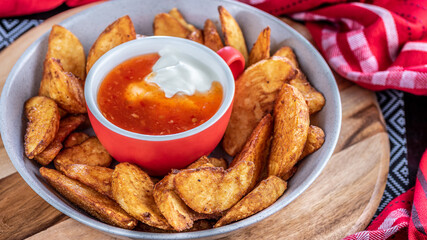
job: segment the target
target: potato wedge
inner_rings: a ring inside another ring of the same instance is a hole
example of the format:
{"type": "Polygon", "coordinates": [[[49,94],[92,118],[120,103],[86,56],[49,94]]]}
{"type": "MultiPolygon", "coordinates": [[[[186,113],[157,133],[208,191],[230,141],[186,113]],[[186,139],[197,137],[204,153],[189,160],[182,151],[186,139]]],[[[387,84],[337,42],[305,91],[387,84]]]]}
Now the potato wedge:
{"type": "Polygon", "coordinates": [[[253,178],[254,166],[253,162],[241,161],[233,167],[226,170],[222,168],[203,167],[196,169],[188,169],[179,171],[174,178],[175,191],[188,206],[195,211],[200,213],[209,214],[219,213],[228,209],[240,200],[247,192],[251,184],[253,178]]]}
{"type": "Polygon", "coordinates": [[[306,77],[302,72],[303,71],[299,70],[294,79],[290,80],[289,84],[293,86],[299,90],[301,92],[305,99],[309,108],[310,115],[315,113],[321,110],[325,104],[325,100],[324,96],[313,87],[308,81],[306,77]]]}
{"type": "Polygon", "coordinates": [[[113,173],[112,186],[113,194],[114,198],[124,210],[137,219],[148,225],[162,229],[169,230],[171,227],[162,215],[155,202],[153,195],[154,184],[150,178],[145,172],[135,165],[125,162],[117,165],[113,173]]]}
{"type": "Polygon", "coordinates": [[[323,144],[325,140],[325,135],[323,130],[319,127],[312,125],[310,125],[308,131],[307,140],[302,153],[300,157],[300,161],[308,155],[318,150],[323,144]]]}
{"type": "Polygon", "coordinates": [[[291,169],[291,170],[286,173],[281,177],[283,179],[281,180],[287,181],[295,174],[298,169],[297,165],[296,165],[292,168],[291,169]]]}
{"type": "Polygon", "coordinates": [[[182,25],[186,28],[191,31],[195,31],[197,29],[194,25],[187,23],[187,22],[184,18],[180,11],[176,8],[172,8],[169,12],[169,15],[173,17],[180,22],[181,26],[182,25]]]}
{"type": "Polygon", "coordinates": [[[301,92],[305,99],[309,108],[310,114],[313,114],[321,110],[325,104],[325,99],[323,95],[319,92],[310,84],[305,75],[299,68],[299,65],[293,50],[289,47],[286,46],[279,49],[273,56],[283,57],[287,58],[297,69],[297,72],[294,78],[289,81],[289,84],[297,88],[301,92]]]}
{"type": "Polygon", "coordinates": [[[188,229],[192,227],[194,222],[193,219],[194,211],[189,208],[174,191],[174,180],[175,174],[171,173],[165,177],[154,186],[153,195],[155,202],[161,213],[167,220],[170,225],[177,231],[182,231],[188,229]]]}
{"type": "Polygon", "coordinates": [[[117,203],[87,186],[77,181],[72,179],[53,169],[49,169],[41,166],[40,170],[40,174],[46,179],[48,183],[67,199],[98,219],[108,224],[128,229],[133,229],[137,224],[137,220],[132,217],[123,210],[117,203]]]}
{"type": "Polygon", "coordinates": [[[270,28],[267,26],[259,35],[250,52],[249,57],[249,62],[247,66],[251,66],[253,64],[265,59],[268,59],[270,56],[270,28]]]}
{"type": "Polygon", "coordinates": [[[63,144],[65,148],[69,148],[80,144],[89,138],[89,137],[86,133],[80,132],[74,132],[69,135],[63,143],[63,144]]]}
{"type": "Polygon", "coordinates": [[[90,187],[100,193],[114,200],[113,196],[111,187],[112,175],[114,170],[109,168],[97,166],[93,166],[81,164],[72,164],[70,165],[66,165],[62,168],[64,174],[68,177],[78,181],[90,187]]]}
{"type": "Polygon", "coordinates": [[[218,227],[223,226],[229,223],[234,222],[246,218],[255,214],[265,209],[271,205],[283,194],[287,187],[287,183],[278,177],[274,176],[271,176],[266,179],[260,182],[260,184],[243,198],[226,213],[213,227],[218,227]]]}
{"type": "Polygon", "coordinates": [[[171,36],[176,37],[187,38],[191,32],[187,27],[181,24],[178,20],[167,13],[160,13],[155,16],[153,26],[153,31],[155,36],[171,36]]]}
{"type": "Polygon", "coordinates": [[[230,155],[233,156],[240,152],[253,130],[264,116],[272,111],[277,94],[283,84],[293,78],[296,72],[292,64],[284,58],[280,57],[274,57],[259,62],[246,69],[236,82],[236,87],[234,103],[231,117],[224,136],[223,143],[224,150],[230,155]]]}
{"type": "Polygon", "coordinates": [[[187,37],[189,40],[192,40],[198,43],[203,44],[204,44],[204,39],[203,32],[200,30],[196,29],[196,30],[191,32],[187,37]]]}
{"type": "Polygon", "coordinates": [[[96,137],[91,137],[79,145],[78,145],[62,150],[57,156],[54,160],[54,164],[56,169],[62,172],[64,172],[63,168],[67,165],[76,164],[84,164],[92,166],[97,166],[108,167],[111,163],[112,159],[108,152],[104,148],[96,137]]]}
{"type": "Polygon", "coordinates": [[[72,74],[64,71],[59,59],[49,58],[44,61],[44,69],[43,76],[42,80],[40,84],[39,95],[48,97],[54,100],[58,105],[69,113],[75,114],[87,112],[85,100],[84,95],[84,90],[81,81],[72,74]]]}
{"type": "Polygon", "coordinates": [[[200,167],[205,164],[209,163],[213,165],[215,167],[221,167],[225,169],[227,169],[227,162],[222,158],[219,159],[217,158],[203,156],[188,166],[187,167],[186,169],[195,169],[200,167]]]}
{"type": "Polygon", "coordinates": [[[224,45],[219,34],[215,25],[210,19],[207,19],[204,24],[203,34],[204,36],[204,45],[216,52],[222,48],[224,47],[224,45]]]}
{"type": "Polygon", "coordinates": [[[25,154],[29,159],[33,159],[35,155],[41,153],[54,139],[57,133],[59,128],[60,118],[58,107],[56,103],[52,99],[45,97],[39,96],[31,98],[25,103],[25,115],[28,120],[24,140],[24,144],[25,154]]]}
{"type": "Polygon", "coordinates": [[[234,158],[229,167],[235,166],[238,162],[243,161],[250,161],[254,163],[254,176],[251,184],[249,189],[253,189],[258,182],[262,171],[266,166],[267,163],[271,140],[273,127],[273,120],[272,115],[268,114],[264,117],[263,117],[252,133],[245,145],[243,149],[238,156],[234,158]]]}
{"type": "Polygon", "coordinates": [[[247,62],[248,64],[248,53],[246,43],[243,34],[239,25],[235,19],[233,17],[223,6],[219,6],[218,9],[222,28],[222,32],[224,36],[225,45],[230,46],[235,48],[244,56],[246,64],[247,62]]]}
{"type": "Polygon", "coordinates": [[[86,69],[86,73],[88,73],[97,60],[108,51],[117,46],[128,41],[136,39],[136,35],[133,23],[129,16],[126,15],[118,19],[111,24],[100,34],[95,42],[89,51],[87,59],[86,69]]]}
{"type": "Polygon", "coordinates": [[[53,58],[60,60],[65,72],[71,72],[75,76],[84,81],[85,79],[85,56],[84,49],[80,41],[75,35],[65,28],[61,26],[57,25],[53,25],[49,37],[48,44],[48,48],[46,56],[46,59],[53,58]]]}
{"type": "Polygon", "coordinates": [[[287,58],[296,68],[299,68],[299,65],[295,54],[291,48],[287,46],[283,46],[285,47],[282,47],[278,50],[275,52],[273,56],[278,56],[287,58]]]}
{"type": "Polygon", "coordinates": [[[58,154],[63,147],[62,143],[69,134],[73,131],[81,124],[85,121],[86,117],[83,115],[78,115],[74,116],[70,116],[60,120],[59,129],[54,139],[50,145],[41,153],[36,155],[35,158],[40,164],[45,166],[51,162],[58,154]]]}
{"type": "Polygon", "coordinates": [[[310,122],[308,107],[302,94],[294,87],[288,84],[284,84],[278,95],[274,109],[274,130],[269,159],[268,171],[269,175],[273,175],[281,177],[293,167],[299,159],[301,155],[307,140],[307,136],[310,122]]]}

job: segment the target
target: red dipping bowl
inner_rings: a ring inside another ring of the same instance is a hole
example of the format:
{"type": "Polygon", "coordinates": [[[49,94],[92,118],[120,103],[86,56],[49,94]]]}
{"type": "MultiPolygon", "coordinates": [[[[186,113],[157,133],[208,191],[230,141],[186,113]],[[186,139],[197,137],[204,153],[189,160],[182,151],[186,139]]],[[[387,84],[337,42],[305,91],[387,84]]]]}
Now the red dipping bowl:
{"type": "Polygon", "coordinates": [[[242,72],[244,67],[244,59],[237,50],[230,48],[218,54],[205,46],[189,40],[172,37],[159,37],[155,36],[134,40],[120,45],[107,52],[95,63],[88,74],[85,84],[85,97],[87,105],[89,118],[96,135],[102,144],[116,161],[135,163],[144,169],[148,174],[157,176],[167,174],[172,168],[179,169],[184,168],[202,156],[211,153],[219,143],[229,122],[235,90],[233,71],[236,76],[242,72]],[[102,82],[108,73],[119,64],[129,59],[140,55],[157,52],[166,46],[172,46],[177,50],[199,59],[214,72],[223,89],[223,100],[217,112],[206,122],[194,128],[181,133],[166,135],[151,135],[141,134],[125,130],[115,125],[106,119],[100,111],[97,100],[98,91],[102,82]],[[233,72],[229,69],[232,64],[233,72]]]}

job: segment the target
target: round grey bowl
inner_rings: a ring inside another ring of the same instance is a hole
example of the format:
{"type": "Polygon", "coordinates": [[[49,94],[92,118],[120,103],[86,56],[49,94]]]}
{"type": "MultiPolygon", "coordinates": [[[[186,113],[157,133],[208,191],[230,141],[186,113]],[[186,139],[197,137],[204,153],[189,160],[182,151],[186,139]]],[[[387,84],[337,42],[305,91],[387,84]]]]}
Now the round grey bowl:
{"type": "Polygon", "coordinates": [[[30,187],[46,201],[63,213],[80,222],[94,228],[116,236],[127,237],[138,239],[175,239],[218,238],[256,223],[278,211],[297,198],[315,180],[327,163],[333,152],[338,138],[341,124],[341,107],[338,89],[333,76],[327,64],[313,46],[294,30],[278,19],[268,14],[247,5],[233,1],[203,0],[160,0],[156,1],[144,0],[125,0],[107,2],[91,8],[71,17],[60,24],[70,30],[79,38],[87,52],[93,43],[104,28],[118,18],[124,15],[129,15],[133,20],[137,34],[152,35],[152,25],[154,17],[157,13],[168,12],[172,7],[177,7],[188,21],[199,28],[203,28],[204,21],[209,18],[220,28],[217,9],[219,5],[224,6],[235,18],[239,23],[246,38],[248,48],[252,46],[261,30],[267,26],[271,27],[271,48],[272,52],[285,45],[292,47],[296,53],[302,69],[306,74],[311,82],[326,97],[326,104],[322,110],[314,116],[311,123],[324,129],[326,136],[325,142],[322,148],[304,160],[293,178],[289,181],[287,190],[283,196],[270,207],[249,218],[218,228],[200,231],[181,233],[152,233],[122,229],[105,224],[92,217],[69,202],[48,185],[38,172],[40,165],[24,156],[23,139],[26,122],[23,112],[24,101],[37,94],[42,75],[42,67],[45,54],[47,49],[48,32],[32,44],[19,59],[9,75],[1,95],[0,115],[0,125],[3,142],[9,156],[15,167],[30,187]]]}

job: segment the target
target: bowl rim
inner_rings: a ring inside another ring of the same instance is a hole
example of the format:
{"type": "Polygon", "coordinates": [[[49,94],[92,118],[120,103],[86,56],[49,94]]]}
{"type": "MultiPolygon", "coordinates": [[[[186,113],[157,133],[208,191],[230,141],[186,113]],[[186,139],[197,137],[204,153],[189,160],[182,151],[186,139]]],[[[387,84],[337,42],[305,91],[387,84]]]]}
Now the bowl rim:
{"type": "MultiPolygon", "coordinates": [[[[42,181],[36,182],[30,174],[25,170],[24,165],[16,159],[24,157],[14,153],[12,143],[6,140],[4,144],[7,153],[14,166],[30,187],[41,197],[51,205],[64,214],[77,221],[93,228],[112,235],[141,239],[191,239],[211,237],[219,237],[254,224],[274,214],[286,206],[296,198],[309,187],[320,174],[330,159],[337,143],[341,126],[341,120],[342,116],[340,95],[335,80],[329,67],[324,59],[311,43],[295,30],[279,19],[269,14],[249,5],[237,1],[227,0],[209,0],[218,4],[225,3],[238,7],[242,10],[246,10],[251,11],[271,21],[281,25],[289,31],[294,38],[310,49],[314,59],[313,60],[320,64],[325,71],[326,78],[329,79],[333,89],[330,98],[337,102],[334,106],[336,110],[336,114],[334,120],[336,124],[335,132],[330,139],[331,148],[324,157],[326,160],[319,166],[317,171],[309,176],[306,180],[306,184],[296,189],[297,193],[286,199],[281,200],[280,198],[271,206],[256,214],[245,219],[217,228],[192,232],[176,233],[158,233],[144,232],[124,229],[106,224],[70,206],[67,201],[61,202],[57,202],[55,191],[52,195],[52,188],[42,181]]],[[[42,35],[27,48],[15,64],[8,76],[2,90],[0,102],[5,102],[6,96],[11,87],[13,80],[24,63],[29,57],[30,53],[36,51],[36,46],[40,44],[48,35],[48,31],[42,35]]],[[[58,24],[65,24],[73,19],[86,14],[94,9],[108,4],[112,4],[117,1],[110,1],[93,6],[69,17],[58,24]]],[[[2,135],[6,131],[3,117],[6,110],[5,104],[0,104],[0,128],[2,135]]]]}
{"type": "Polygon", "coordinates": [[[85,99],[88,110],[100,124],[115,133],[131,139],[158,142],[182,139],[196,135],[208,129],[222,118],[231,106],[233,102],[235,90],[235,81],[231,71],[227,64],[216,52],[205,46],[191,40],[167,36],[149,36],[142,38],[132,40],[119,45],[110,50],[99,58],[91,68],[86,78],[84,90],[85,99]],[[163,135],[151,135],[138,133],[123,129],[109,121],[100,111],[97,101],[97,97],[99,93],[99,87],[105,76],[116,67],[125,61],[138,56],[151,53],[157,50],[152,50],[149,52],[141,51],[138,47],[142,46],[144,47],[152,43],[157,44],[174,44],[182,46],[186,46],[189,48],[198,49],[199,53],[203,52],[214,60],[225,74],[226,78],[223,86],[223,99],[219,108],[212,117],[202,124],[186,131],[173,134],[163,135]],[[137,48],[135,55],[129,57],[123,56],[126,52],[124,51],[137,48]],[[109,62],[114,61],[118,58],[125,59],[118,64],[110,67],[109,62]],[[110,69],[106,72],[104,68],[110,69]]]}

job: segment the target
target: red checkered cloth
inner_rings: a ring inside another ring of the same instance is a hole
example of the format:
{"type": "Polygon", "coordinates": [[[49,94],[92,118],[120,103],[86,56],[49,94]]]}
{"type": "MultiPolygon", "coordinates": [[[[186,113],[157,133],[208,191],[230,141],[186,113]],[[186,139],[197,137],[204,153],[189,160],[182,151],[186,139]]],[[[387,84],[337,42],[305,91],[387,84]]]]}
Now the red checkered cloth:
{"type": "Polygon", "coordinates": [[[362,86],[372,90],[397,89],[420,95],[427,95],[427,0],[379,0],[344,3],[349,1],[335,0],[292,0],[287,1],[277,0],[240,0],[275,15],[288,14],[292,19],[305,21],[307,27],[311,33],[317,46],[332,68],[342,76],[362,86]]]}

